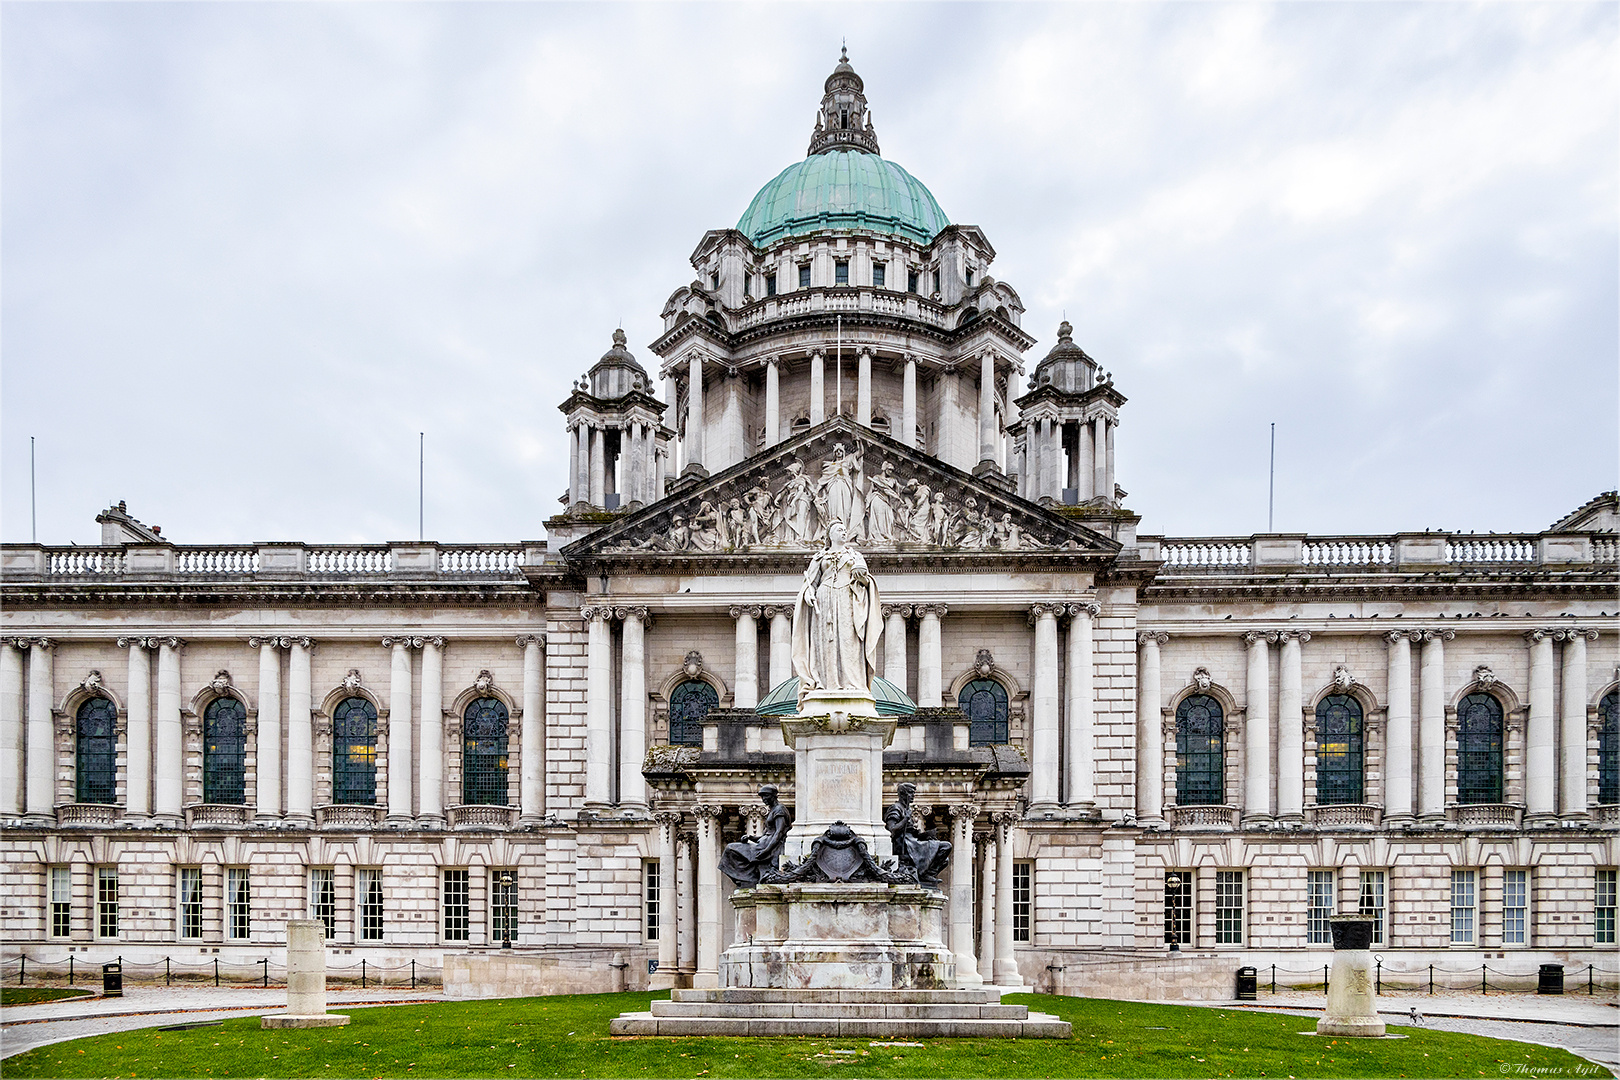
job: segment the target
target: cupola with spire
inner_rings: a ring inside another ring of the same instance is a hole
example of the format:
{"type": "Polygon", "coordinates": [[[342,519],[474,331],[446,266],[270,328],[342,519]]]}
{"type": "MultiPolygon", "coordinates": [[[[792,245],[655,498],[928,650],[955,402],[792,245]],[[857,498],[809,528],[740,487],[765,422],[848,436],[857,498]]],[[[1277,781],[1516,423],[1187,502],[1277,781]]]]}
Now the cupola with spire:
{"type": "Polygon", "coordinates": [[[824,83],[824,94],[808,151],[809,156],[838,151],[859,150],[875,155],[881,155],[864,91],[863,81],[849,64],[846,46],[835,69],[824,83]]]}
{"type": "Polygon", "coordinates": [[[1019,419],[1007,429],[1015,441],[1019,495],[1049,505],[1076,505],[1113,511],[1124,493],[1116,487],[1114,442],[1122,405],[1127,401],[1093,359],[1073,341],[1071,323],[1060,322],[1057,343],[1035,368],[1028,393],[1016,401],[1019,419]]]}
{"type": "Polygon", "coordinates": [[[570,446],[570,489],[564,500],[569,512],[615,510],[648,504],[661,496],[671,434],[661,424],[666,405],[653,395],[648,373],[629,351],[623,329],[614,330],[611,347],[574,386],[569,398],[558,407],[566,415],[570,446]]]}

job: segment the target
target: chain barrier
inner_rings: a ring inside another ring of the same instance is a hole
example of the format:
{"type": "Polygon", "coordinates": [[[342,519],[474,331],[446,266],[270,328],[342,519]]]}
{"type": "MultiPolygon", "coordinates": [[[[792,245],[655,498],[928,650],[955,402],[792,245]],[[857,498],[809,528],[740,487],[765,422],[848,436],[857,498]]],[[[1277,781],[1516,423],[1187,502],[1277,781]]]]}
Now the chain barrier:
{"type": "MultiPolygon", "coordinates": [[[[286,984],[287,968],[269,957],[238,961],[212,957],[190,962],[169,956],[146,962],[127,961],[118,957],[126,980],[161,982],[163,986],[200,981],[216,986],[258,982],[261,988],[286,984]]],[[[329,980],[340,983],[358,981],[362,988],[395,984],[417,989],[420,983],[441,981],[443,968],[413,959],[390,965],[362,959],[352,964],[327,964],[329,980]]],[[[87,962],[93,969],[96,963],[72,954],[58,961],[16,956],[0,959],[0,980],[8,980],[15,964],[16,985],[36,984],[61,978],[70,986],[82,981],[87,962]]]]}

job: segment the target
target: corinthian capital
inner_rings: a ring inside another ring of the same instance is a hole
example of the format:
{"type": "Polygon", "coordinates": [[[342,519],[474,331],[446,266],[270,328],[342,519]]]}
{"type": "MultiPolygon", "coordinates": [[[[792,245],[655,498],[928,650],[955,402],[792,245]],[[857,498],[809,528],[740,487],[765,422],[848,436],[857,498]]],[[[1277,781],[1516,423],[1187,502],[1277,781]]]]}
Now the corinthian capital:
{"type": "Polygon", "coordinates": [[[715,804],[699,803],[692,807],[694,816],[701,822],[707,820],[712,821],[721,817],[724,813],[724,806],[715,804]]]}
{"type": "Polygon", "coordinates": [[[952,803],[948,808],[951,817],[959,822],[965,819],[971,822],[978,817],[981,808],[977,803],[952,803]]]}

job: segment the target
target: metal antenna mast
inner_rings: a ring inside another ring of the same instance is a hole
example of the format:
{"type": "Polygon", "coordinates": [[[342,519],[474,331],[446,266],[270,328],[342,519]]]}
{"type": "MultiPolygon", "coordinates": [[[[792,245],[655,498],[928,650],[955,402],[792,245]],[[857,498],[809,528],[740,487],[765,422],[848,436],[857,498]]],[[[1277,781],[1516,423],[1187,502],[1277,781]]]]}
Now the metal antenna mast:
{"type": "Polygon", "coordinates": [[[1275,483],[1275,431],[1276,425],[1273,421],[1270,425],[1270,475],[1268,491],[1268,533],[1274,532],[1274,505],[1275,483]]]}
{"type": "Polygon", "coordinates": [[[425,432],[419,432],[419,541],[425,540],[425,432]]]}

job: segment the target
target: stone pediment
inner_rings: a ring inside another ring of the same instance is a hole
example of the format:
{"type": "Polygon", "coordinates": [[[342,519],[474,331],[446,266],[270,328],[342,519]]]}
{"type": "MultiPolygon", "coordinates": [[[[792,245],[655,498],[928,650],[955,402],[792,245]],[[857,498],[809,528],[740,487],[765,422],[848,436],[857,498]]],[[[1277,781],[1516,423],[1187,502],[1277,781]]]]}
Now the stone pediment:
{"type": "Polygon", "coordinates": [[[864,552],[1015,553],[1021,551],[1065,552],[1112,556],[1120,549],[1116,542],[876,432],[838,417],[716,475],[688,487],[562,549],[566,558],[616,555],[728,555],[810,551],[823,545],[832,521],[844,523],[852,544],[864,552]]]}

